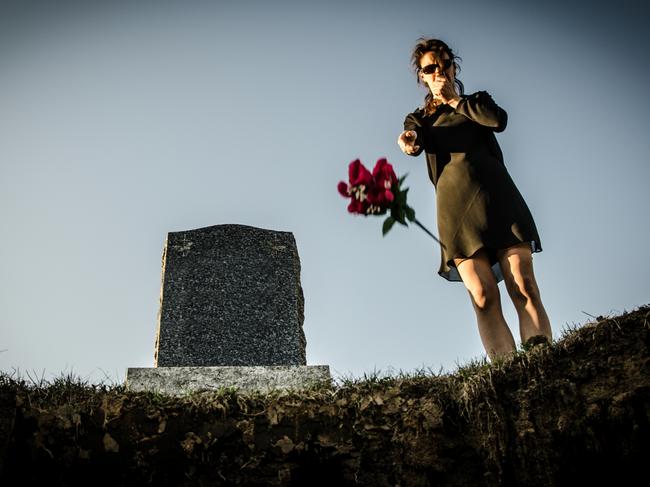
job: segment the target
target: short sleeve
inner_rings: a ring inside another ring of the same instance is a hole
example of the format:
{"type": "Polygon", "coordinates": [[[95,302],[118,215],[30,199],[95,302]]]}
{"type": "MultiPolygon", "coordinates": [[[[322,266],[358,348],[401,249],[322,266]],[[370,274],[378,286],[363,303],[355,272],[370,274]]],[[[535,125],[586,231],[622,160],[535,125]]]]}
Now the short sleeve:
{"type": "Polygon", "coordinates": [[[507,123],[507,112],[496,104],[489,93],[485,91],[479,91],[471,95],[463,96],[454,110],[481,125],[491,128],[495,132],[501,132],[505,130],[507,123]]]}

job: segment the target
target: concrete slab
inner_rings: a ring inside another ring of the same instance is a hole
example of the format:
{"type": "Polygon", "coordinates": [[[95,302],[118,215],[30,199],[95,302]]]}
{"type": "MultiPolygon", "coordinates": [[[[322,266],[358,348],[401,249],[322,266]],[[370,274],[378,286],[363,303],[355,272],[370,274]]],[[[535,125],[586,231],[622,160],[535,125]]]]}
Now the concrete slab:
{"type": "Polygon", "coordinates": [[[318,385],[323,386],[332,386],[332,381],[328,365],[306,365],[304,366],[214,366],[131,368],[127,369],[126,384],[127,389],[133,391],[154,391],[171,395],[183,395],[187,393],[205,390],[216,390],[222,387],[235,387],[240,393],[253,392],[268,392],[275,389],[279,390],[300,389],[318,385]]]}

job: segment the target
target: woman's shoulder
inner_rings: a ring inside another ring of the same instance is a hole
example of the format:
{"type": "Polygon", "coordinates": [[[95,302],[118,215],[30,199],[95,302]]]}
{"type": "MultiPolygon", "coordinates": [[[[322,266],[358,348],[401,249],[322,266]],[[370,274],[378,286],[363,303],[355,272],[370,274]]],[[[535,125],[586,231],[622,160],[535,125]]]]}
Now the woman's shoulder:
{"type": "Polygon", "coordinates": [[[423,108],[417,108],[405,116],[404,122],[405,130],[407,126],[409,129],[413,129],[415,127],[421,127],[423,124],[423,119],[425,116],[423,108]]]}
{"type": "Polygon", "coordinates": [[[425,112],[424,107],[418,107],[416,108],[407,115],[412,115],[420,118],[424,116],[425,114],[425,112]]]}
{"type": "Polygon", "coordinates": [[[420,107],[417,107],[412,111],[406,115],[406,119],[409,119],[415,121],[421,121],[429,116],[426,112],[425,108],[422,106],[418,106],[420,107]]]}

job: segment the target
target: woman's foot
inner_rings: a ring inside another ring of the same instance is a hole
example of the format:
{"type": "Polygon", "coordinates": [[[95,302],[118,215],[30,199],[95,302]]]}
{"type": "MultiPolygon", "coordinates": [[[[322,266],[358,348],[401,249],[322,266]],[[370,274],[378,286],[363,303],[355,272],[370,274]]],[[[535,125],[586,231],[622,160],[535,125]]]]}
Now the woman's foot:
{"type": "Polygon", "coordinates": [[[536,346],[543,345],[551,345],[550,341],[547,336],[541,335],[536,335],[529,338],[529,339],[522,343],[522,348],[525,352],[529,350],[536,346]]]}

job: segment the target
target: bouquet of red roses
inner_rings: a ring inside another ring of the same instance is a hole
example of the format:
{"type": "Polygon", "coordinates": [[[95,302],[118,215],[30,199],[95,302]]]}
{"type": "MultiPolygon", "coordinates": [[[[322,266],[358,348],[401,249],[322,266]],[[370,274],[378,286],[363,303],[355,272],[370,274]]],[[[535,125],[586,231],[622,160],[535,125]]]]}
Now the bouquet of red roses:
{"type": "Polygon", "coordinates": [[[426,232],[439,243],[441,242],[416,219],[414,209],[408,206],[407,201],[408,188],[401,188],[407,173],[398,179],[391,164],[387,162],[386,158],[382,158],[377,161],[372,173],[357,159],[349,163],[349,182],[339,181],[337,188],[341,195],[351,199],[348,208],[349,212],[366,216],[371,215],[382,215],[390,211],[390,215],[384,221],[382,229],[382,235],[386,235],[396,222],[408,227],[406,220],[413,222],[426,232]]]}

